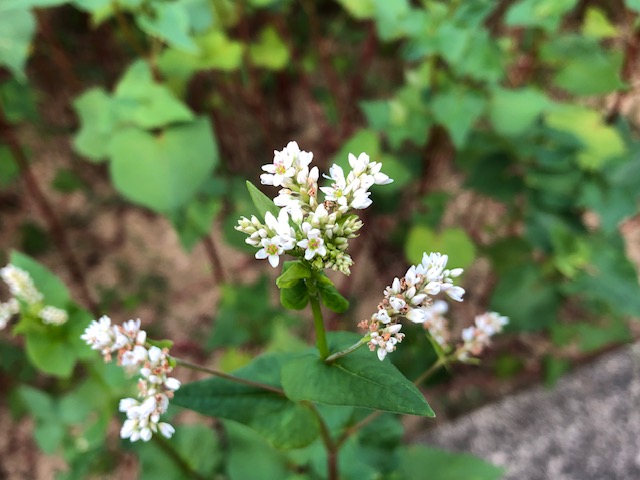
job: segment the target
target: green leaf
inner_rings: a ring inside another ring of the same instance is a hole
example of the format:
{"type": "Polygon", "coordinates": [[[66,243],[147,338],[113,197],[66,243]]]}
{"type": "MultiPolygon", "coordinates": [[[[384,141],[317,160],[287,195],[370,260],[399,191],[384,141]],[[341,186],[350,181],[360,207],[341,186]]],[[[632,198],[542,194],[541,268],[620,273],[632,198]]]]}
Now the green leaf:
{"type": "Polygon", "coordinates": [[[41,371],[45,373],[63,378],[69,378],[73,371],[77,358],[70,349],[68,340],[57,332],[37,332],[33,331],[25,334],[26,352],[31,362],[41,371]]]}
{"type": "Polygon", "coordinates": [[[109,95],[101,88],[94,88],[86,91],[74,100],[73,105],[76,112],[80,118],[80,129],[73,140],[74,149],[82,155],[94,161],[101,161],[106,159],[108,155],[109,141],[112,135],[116,121],[112,106],[112,101],[109,95]]]}
{"type": "Polygon", "coordinates": [[[538,331],[547,328],[557,320],[557,313],[562,299],[556,288],[548,279],[543,277],[540,268],[533,264],[523,264],[503,273],[494,289],[490,305],[490,309],[498,312],[509,317],[510,321],[507,329],[514,331],[538,331]]]}
{"type": "Polygon", "coordinates": [[[256,66],[266,68],[272,70],[279,70],[285,67],[288,63],[290,59],[289,52],[287,47],[280,37],[276,29],[272,26],[268,26],[260,32],[258,42],[254,43],[249,46],[249,53],[252,63],[256,66]]]}
{"type": "Polygon", "coordinates": [[[288,460],[282,452],[276,450],[253,431],[242,425],[231,422],[223,422],[227,434],[229,438],[229,447],[226,453],[227,474],[229,479],[273,480],[278,479],[294,480],[288,460]]]}
{"type": "Polygon", "coordinates": [[[39,116],[36,100],[38,92],[26,83],[22,83],[15,79],[10,78],[0,84],[0,105],[2,105],[4,115],[10,123],[17,123],[25,121],[36,122],[39,116]]]}
{"type": "Polygon", "coordinates": [[[158,84],[153,80],[152,73],[146,61],[138,60],[131,65],[115,89],[113,105],[115,115],[121,123],[135,125],[145,129],[149,129],[161,127],[172,123],[193,121],[194,116],[187,106],[177,99],[173,95],[165,86],[158,84]]]}
{"type": "Polygon", "coordinates": [[[374,0],[337,0],[347,12],[357,20],[366,20],[371,18],[374,16],[375,10],[374,0]]]}
{"type": "Polygon", "coordinates": [[[204,237],[210,233],[214,227],[213,222],[222,209],[222,203],[220,199],[214,197],[212,198],[198,198],[187,204],[185,208],[179,210],[171,213],[169,217],[178,234],[181,244],[185,250],[191,251],[196,244],[204,237]]]}
{"type": "Polygon", "coordinates": [[[19,175],[19,169],[8,147],[0,144],[0,187],[5,187],[11,184],[19,175]]]}
{"type": "Polygon", "coordinates": [[[263,218],[265,217],[267,212],[271,212],[276,218],[278,216],[280,209],[274,204],[272,200],[263,193],[249,181],[247,179],[246,184],[249,193],[251,198],[257,210],[259,215],[263,218]]]}
{"type": "Polygon", "coordinates": [[[201,69],[217,69],[225,71],[231,71],[239,68],[242,62],[243,50],[244,45],[240,42],[228,39],[223,31],[214,30],[197,39],[197,43],[200,48],[201,52],[198,58],[198,67],[201,69]]]}
{"type": "Polygon", "coordinates": [[[58,414],[55,402],[51,395],[41,390],[26,385],[22,385],[16,388],[16,393],[21,401],[34,418],[41,420],[45,420],[55,416],[58,414]]]}
{"type": "Polygon", "coordinates": [[[550,104],[550,102],[544,93],[532,88],[528,88],[515,90],[510,90],[499,88],[495,88],[491,93],[491,97],[489,107],[489,117],[496,131],[504,135],[513,136],[524,133],[536,120],[540,115],[550,104]]]}
{"type": "Polygon", "coordinates": [[[485,99],[472,91],[457,88],[444,91],[435,95],[431,105],[434,117],[437,121],[447,129],[455,146],[459,148],[464,145],[470,132],[476,121],[484,111],[486,103],[485,99]]]}
{"type": "Polygon", "coordinates": [[[377,160],[381,150],[380,139],[377,133],[370,129],[361,129],[355,133],[347,140],[343,143],[340,149],[333,158],[333,163],[337,164],[347,171],[350,169],[348,161],[348,153],[354,154],[356,157],[362,152],[366,153],[370,156],[372,160],[377,160]]]}
{"type": "Polygon", "coordinates": [[[626,148],[623,140],[615,129],[604,122],[599,113],[586,107],[575,105],[561,105],[563,106],[545,115],[547,124],[553,128],[572,134],[584,144],[583,150],[578,156],[578,161],[581,167],[586,170],[598,170],[604,167],[611,159],[626,154],[626,148]]]}
{"type": "Polygon", "coordinates": [[[295,310],[303,310],[307,305],[309,301],[309,292],[307,286],[304,281],[298,281],[294,286],[287,288],[280,288],[280,299],[281,303],[286,309],[295,310]]]}
{"type": "Polygon", "coordinates": [[[205,118],[200,118],[191,123],[171,127],[156,135],[133,128],[124,129],[115,135],[110,145],[111,162],[110,167],[113,182],[117,189],[130,200],[159,212],[167,212],[177,209],[190,201],[211,173],[218,160],[218,153],[209,121],[205,118]]]}
{"type": "Polygon", "coordinates": [[[568,292],[578,295],[588,302],[596,301],[608,306],[610,311],[620,315],[640,316],[640,287],[636,270],[625,254],[624,242],[617,233],[609,236],[602,235],[591,238],[590,249],[597,253],[592,256],[589,266],[582,271],[566,289],[568,292]]]}
{"type": "MultiPolygon", "coordinates": [[[[296,401],[310,401],[335,405],[354,406],[400,413],[434,417],[434,413],[416,386],[402,375],[390,361],[381,362],[374,353],[360,349],[328,365],[314,353],[305,354],[286,363],[282,370],[282,383],[288,397],[296,401]]],[[[342,335],[329,334],[332,352],[344,348],[359,341],[359,336],[342,332],[342,335]]]]}
{"type": "Polygon", "coordinates": [[[499,480],[503,474],[503,469],[490,464],[481,459],[468,454],[452,453],[429,447],[416,445],[402,448],[400,464],[400,477],[408,479],[422,478],[424,472],[429,472],[428,480],[499,480]]]}
{"type": "Polygon", "coordinates": [[[270,284],[265,277],[261,277],[256,283],[248,285],[223,285],[214,327],[206,347],[212,349],[219,348],[238,347],[248,344],[261,345],[269,339],[274,322],[281,311],[272,306],[270,300],[270,284]]]}
{"type": "Polygon", "coordinates": [[[349,309],[349,301],[339,293],[332,281],[322,272],[319,273],[315,272],[314,277],[316,281],[316,286],[322,302],[325,306],[334,312],[339,313],[343,313],[349,309]]]}
{"type": "Polygon", "coordinates": [[[623,61],[623,56],[622,52],[599,53],[594,51],[591,55],[570,59],[566,61],[555,76],[554,83],[559,87],[571,93],[578,95],[596,95],[605,94],[626,87],[620,77],[623,61]]]}
{"type": "Polygon", "coordinates": [[[598,39],[613,37],[618,36],[618,31],[615,26],[611,23],[601,9],[591,6],[589,6],[586,11],[582,28],[583,35],[589,36],[598,39]]]}
{"type": "Polygon", "coordinates": [[[155,11],[144,14],[149,11],[144,9],[134,16],[140,28],[148,34],[159,38],[167,42],[170,46],[194,53],[198,53],[198,48],[189,34],[190,26],[190,21],[189,14],[183,5],[179,3],[160,3],[156,2],[152,4],[155,11]]]}
{"type": "Polygon", "coordinates": [[[68,289],[60,279],[44,266],[30,257],[16,251],[12,251],[9,258],[10,263],[28,272],[33,280],[35,286],[43,295],[46,304],[62,308],[66,308],[70,299],[70,295],[68,289]]]}
{"type": "Polygon", "coordinates": [[[438,233],[435,231],[423,225],[413,225],[409,231],[405,245],[405,254],[407,258],[411,263],[416,264],[420,263],[422,259],[423,253],[440,252],[449,256],[449,262],[450,268],[467,268],[475,260],[476,254],[476,250],[475,246],[464,230],[457,228],[446,229],[438,233]]]}
{"type": "Polygon", "coordinates": [[[377,130],[383,130],[388,126],[390,119],[390,109],[389,102],[385,100],[377,100],[375,101],[366,101],[360,102],[360,107],[364,114],[370,127],[377,130]]]}
{"type": "Polygon", "coordinates": [[[513,4],[506,13],[505,22],[507,26],[520,26],[539,27],[549,31],[554,31],[558,29],[562,20],[563,15],[575,7],[577,0],[522,0],[513,4]]]}
{"type": "Polygon", "coordinates": [[[625,2],[624,2],[628,8],[636,12],[640,12],[640,0],[625,0],[625,2]]]}
{"type": "Polygon", "coordinates": [[[68,2],[70,0],[3,0],[0,6],[0,13],[16,9],[23,9],[25,10],[33,8],[45,8],[57,6],[62,5],[68,2]]]}
{"type": "Polygon", "coordinates": [[[80,190],[85,187],[85,185],[81,178],[71,169],[61,168],[56,171],[56,175],[51,185],[56,190],[63,193],[71,193],[80,190]]]}
{"type": "Polygon", "coordinates": [[[276,285],[280,288],[290,288],[296,285],[301,279],[307,279],[311,277],[311,271],[308,265],[299,260],[291,261],[284,262],[281,275],[276,280],[276,285]]]}
{"type": "Polygon", "coordinates": [[[552,388],[564,373],[565,373],[570,369],[571,365],[570,361],[549,355],[543,359],[544,379],[544,384],[546,388],[552,388]]]}
{"type": "Polygon", "coordinates": [[[26,7],[22,7],[13,9],[8,9],[0,14],[0,64],[8,67],[11,72],[19,81],[24,82],[27,80],[24,70],[31,46],[31,41],[36,29],[36,23],[32,13],[26,7]]]}
{"type": "MultiPolygon", "coordinates": [[[[177,391],[172,403],[208,415],[232,420],[248,426],[257,431],[275,447],[285,449],[302,447],[312,442],[318,435],[318,427],[315,417],[307,407],[293,402],[283,395],[257,387],[247,385],[221,378],[212,378],[184,385],[177,391]]],[[[257,358],[249,365],[235,372],[233,375],[280,388],[280,372],[283,364],[293,358],[293,354],[266,354],[257,358]]]]}
{"type": "MultiPolygon", "coordinates": [[[[171,439],[171,447],[176,455],[185,463],[192,472],[193,477],[202,478],[214,478],[216,469],[221,463],[223,455],[214,430],[209,426],[197,425],[182,425],[177,427],[175,432],[171,439]]],[[[136,449],[140,462],[140,474],[138,478],[145,480],[161,479],[165,480],[183,480],[187,474],[182,466],[177,464],[176,460],[170,455],[156,442],[149,442],[139,445],[136,449]]]]}

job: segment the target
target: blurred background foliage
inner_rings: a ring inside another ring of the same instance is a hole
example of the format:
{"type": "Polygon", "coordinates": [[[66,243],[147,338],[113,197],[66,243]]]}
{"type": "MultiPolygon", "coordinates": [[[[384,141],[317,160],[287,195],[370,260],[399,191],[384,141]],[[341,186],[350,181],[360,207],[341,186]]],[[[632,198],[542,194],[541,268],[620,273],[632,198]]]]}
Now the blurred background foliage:
{"type": "MultiPolygon", "coordinates": [[[[241,276],[225,274],[225,247],[252,254],[233,227],[238,217],[252,213],[244,179],[257,180],[261,165],[270,162],[272,152],[294,139],[323,166],[346,163],[348,153],[367,152],[396,181],[375,195],[372,211],[366,213],[364,238],[351,252],[384,286],[427,251],[448,253],[451,265],[471,271],[464,284],[475,312],[488,308],[510,316],[509,337],[499,345],[487,371],[499,378],[523,376],[534,352],[538,361],[532,369],[552,383],[575,359],[634,338],[633,319],[640,317],[638,274],[630,257],[639,262],[640,144],[638,140],[638,61],[640,50],[640,1],[552,0],[336,0],[3,0],[0,4],[0,174],[4,260],[14,248],[36,257],[59,258],[77,301],[96,315],[111,307],[130,313],[153,298],[159,313],[171,313],[171,305],[161,302],[171,285],[164,276],[118,263],[118,278],[136,286],[127,294],[112,284],[88,285],[86,271],[110,257],[103,245],[85,256],[87,239],[77,241],[88,218],[105,208],[122,215],[134,208],[169,220],[186,253],[201,244],[206,252],[219,300],[186,344],[204,358],[213,350],[228,370],[245,364],[257,348],[294,349],[306,328],[275,305],[269,280],[240,284],[241,276]],[[63,139],[62,161],[48,167],[37,138],[63,139]],[[65,198],[79,198],[85,206],[85,219],[64,212],[65,198]],[[8,220],[22,211],[18,225],[8,220]]],[[[27,406],[44,402],[26,385],[35,375],[8,338],[2,344],[0,366],[27,406]]],[[[398,352],[396,363],[409,373],[419,357],[426,361],[434,355],[425,339],[398,352]]],[[[44,415],[39,443],[46,452],[65,428],[44,415]]],[[[355,282],[344,285],[355,311],[367,291],[355,282]]],[[[356,325],[352,318],[340,325],[356,325]]]]}

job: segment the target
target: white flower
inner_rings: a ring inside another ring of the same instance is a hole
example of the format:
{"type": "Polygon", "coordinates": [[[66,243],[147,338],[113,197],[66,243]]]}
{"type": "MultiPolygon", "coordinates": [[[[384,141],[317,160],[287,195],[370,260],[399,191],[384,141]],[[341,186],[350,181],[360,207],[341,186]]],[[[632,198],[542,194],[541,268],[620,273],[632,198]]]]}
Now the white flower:
{"type": "Polygon", "coordinates": [[[283,209],[279,213],[277,219],[271,212],[267,212],[265,216],[265,222],[268,228],[277,235],[280,240],[280,244],[284,250],[291,250],[295,245],[295,233],[289,222],[289,213],[283,209]]]}
{"type": "Polygon", "coordinates": [[[296,244],[305,250],[305,259],[310,260],[317,254],[320,258],[327,254],[326,248],[320,230],[312,228],[310,224],[305,222],[302,226],[303,232],[307,237],[296,244]]]}
{"type": "Polygon", "coordinates": [[[449,284],[443,284],[441,288],[450,298],[456,301],[461,302],[463,301],[462,297],[466,291],[461,287],[457,286],[453,286],[449,284]]]}
{"type": "Polygon", "coordinates": [[[336,202],[338,205],[346,207],[347,205],[347,197],[348,191],[343,169],[339,166],[334,164],[330,168],[330,175],[324,177],[328,179],[333,180],[333,184],[329,187],[320,187],[320,189],[325,195],[325,199],[336,202]]]}
{"type": "Polygon", "coordinates": [[[386,309],[379,309],[377,313],[375,314],[374,315],[374,319],[375,319],[385,325],[391,322],[391,319],[386,309]]]}
{"type": "Polygon", "coordinates": [[[403,299],[396,297],[393,297],[389,298],[389,303],[393,310],[393,313],[402,313],[403,309],[405,309],[406,305],[406,303],[403,299]]]}
{"type": "Polygon", "coordinates": [[[46,306],[42,308],[38,314],[39,318],[43,321],[44,324],[59,326],[67,322],[68,318],[68,315],[66,311],[52,306],[46,306]]]}
{"type": "Polygon", "coordinates": [[[162,422],[158,423],[158,428],[160,432],[163,436],[170,439],[175,432],[175,430],[173,426],[165,422],[162,422]]]}
{"type": "Polygon", "coordinates": [[[14,298],[12,298],[6,302],[0,303],[0,329],[4,329],[13,315],[18,314],[20,309],[19,302],[14,298]]]}
{"type": "Polygon", "coordinates": [[[424,323],[427,318],[427,314],[424,309],[418,308],[412,308],[405,316],[406,318],[414,323],[424,323]]]}
{"type": "Polygon", "coordinates": [[[482,330],[486,335],[491,336],[501,332],[504,326],[508,324],[509,319],[505,316],[501,316],[501,315],[495,312],[488,312],[484,314],[476,317],[475,320],[476,327],[480,330],[482,330]]]}
{"type": "Polygon", "coordinates": [[[369,156],[363,152],[356,158],[354,154],[348,153],[348,159],[349,163],[355,175],[358,176],[366,171],[368,167],[369,163],[369,156]]]}
{"type": "Polygon", "coordinates": [[[349,206],[355,209],[365,209],[371,205],[373,201],[369,198],[371,193],[362,188],[357,190],[353,194],[353,199],[349,206]]]}
{"type": "Polygon", "coordinates": [[[80,338],[86,342],[93,349],[103,351],[106,349],[110,352],[115,339],[114,331],[111,327],[111,319],[105,315],[98,320],[93,320],[91,324],[84,331],[80,338]]]}
{"type": "Polygon", "coordinates": [[[265,165],[261,168],[267,173],[261,175],[261,183],[266,185],[281,186],[285,180],[285,179],[294,177],[296,173],[293,163],[294,157],[286,153],[274,151],[274,159],[272,164],[265,165]]]}
{"type": "Polygon", "coordinates": [[[17,267],[11,264],[9,264],[1,269],[0,270],[0,276],[8,286],[13,296],[14,296],[30,305],[38,303],[43,300],[43,296],[36,288],[28,272],[17,267]]]}
{"type": "Polygon", "coordinates": [[[272,267],[276,268],[279,264],[279,257],[284,251],[284,250],[280,243],[280,238],[276,236],[272,238],[266,238],[262,239],[261,244],[263,248],[256,252],[255,257],[257,259],[263,259],[267,258],[272,267]]]}

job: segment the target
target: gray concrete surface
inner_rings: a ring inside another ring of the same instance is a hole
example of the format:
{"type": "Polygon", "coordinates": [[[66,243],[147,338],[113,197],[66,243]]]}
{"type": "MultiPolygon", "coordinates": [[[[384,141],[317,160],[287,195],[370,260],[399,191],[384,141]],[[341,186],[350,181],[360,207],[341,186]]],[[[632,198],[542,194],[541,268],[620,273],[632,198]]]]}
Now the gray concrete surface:
{"type": "Polygon", "coordinates": [[[636,344],[598,358],[594,363],[579,368],[561,378],[552,390],[535,387],[480,409],[449,424],[444,425],[428,432],[419,438],[420,442],[454,451],[469,452],[506,468],[505,480],[640,480],[640,344],[636,344]]]}

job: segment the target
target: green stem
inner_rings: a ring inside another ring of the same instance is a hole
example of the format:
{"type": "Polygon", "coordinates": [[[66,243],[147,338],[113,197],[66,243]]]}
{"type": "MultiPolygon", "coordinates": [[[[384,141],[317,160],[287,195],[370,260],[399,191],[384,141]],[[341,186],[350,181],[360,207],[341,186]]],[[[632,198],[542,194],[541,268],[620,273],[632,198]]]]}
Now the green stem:
{"type": "Polygon", "coordinates": [[[416,385],[419,385],[427,379],[441,367],[446,364],[446,358],[439,358],[433,365],[426,370],[418,377],[412,382],[416,385]]]}
{"type": "Polygon", "coordinates": [[[310,302],[313,314],[316,337],[316,344],[319,352],[322,358],[325,359],[330,355],[327,342],[325,329],[318,295],[317,291],[310,291],[310,302]]]}
{"type": "Polygon", "coordinates": [[[175,448],[173,444],[169,442],[163,437],[160,435],[154,435],[153,439],[157,444],[175,463],[185,475],[185,478],[200,480],[205,480],[205,477],[191,467],[175,448]]]}
{"type": "Polygon", "coordinates": [[[370,336],[368,335],[358,341],[358,342],[343,350],[332,354],[324,359],[325,363],[330,363],[341,357],[345,356],[351,353],[359,348],[370,340],[370,336]]]}
{"type": "Polygon", "coordinates": [[[340,444],[334,441],[331,436],[328,426],[315,405],[310,402],[304,402],[310,409],[317,418],[320,428],[321,437],[327,451],[327,476],[328,480],[338,480],[338,455],[340,444]]]}
{"type": "Polygon", "coordinates": [[[195,364],[186,360],[175,357],[171,356],[176,362],[176,364],[194,370],[203,372],[226,379],[228,380],[273,392],[283,396],[286,395],[282,389],[266,384],[227,374],[219,371],[195,364]]]}

